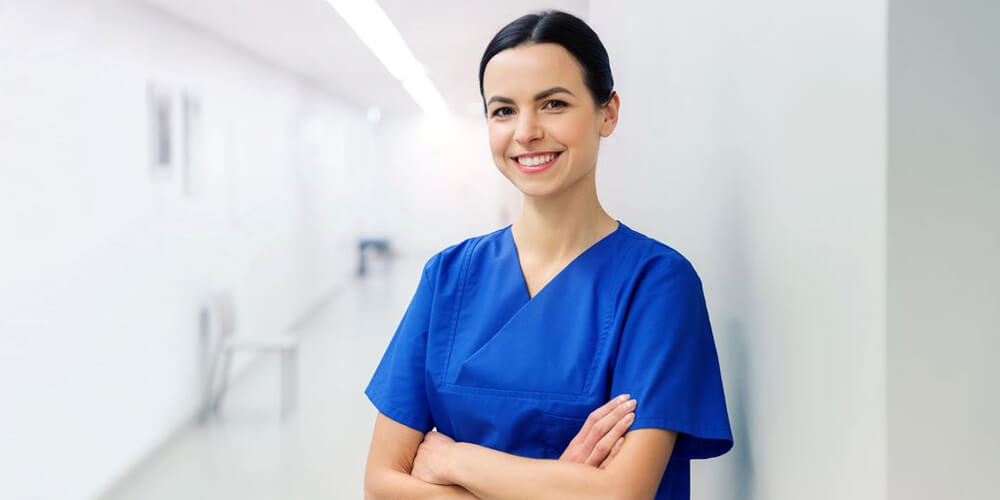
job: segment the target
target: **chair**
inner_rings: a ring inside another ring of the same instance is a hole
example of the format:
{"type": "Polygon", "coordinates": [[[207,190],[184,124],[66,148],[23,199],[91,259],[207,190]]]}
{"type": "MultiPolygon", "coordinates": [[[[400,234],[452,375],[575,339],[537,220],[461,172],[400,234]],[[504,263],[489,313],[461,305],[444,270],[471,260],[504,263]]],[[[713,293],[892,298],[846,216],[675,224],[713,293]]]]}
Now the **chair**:
{"type": "Polygon", "coordinates": [[[233,355],[238,351],[258,352],[263,351],[278,352],[281,356],[281,415],[283,420],[295,408],[297,400],[297,363],[299,339],[286,334],[269,338],[245,338],[234,335],[236,328],[235,321],[236,315],[231,292],[221,292],[210,298],[208,307],[210,317],[214,317],[214,322],[218,335],[218,342],[206,383],[206,394],[203,406],[203,420],[210,414],[217,415],[222,400],[228,388],[229,372],[233,355]],[[214,391],[217,379],[219,388],[214,391]]]}

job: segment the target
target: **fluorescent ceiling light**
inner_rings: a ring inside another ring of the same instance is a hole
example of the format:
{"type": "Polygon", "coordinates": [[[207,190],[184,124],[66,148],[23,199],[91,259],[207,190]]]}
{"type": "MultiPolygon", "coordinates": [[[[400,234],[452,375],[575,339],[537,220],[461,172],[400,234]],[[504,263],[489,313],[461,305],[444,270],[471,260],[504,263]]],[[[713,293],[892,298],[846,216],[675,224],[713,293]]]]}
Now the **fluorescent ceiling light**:
{"type": "Polygon", "coordinates": [[[423,110],[434,119],[447,119],[448,111],[444,100],[427,76],[424,68],[414,56],[389,18],[375,0],[326,0],[336,10],[363,42],[367,45],[393,76],[401,81],[405,89],[423,110]]]}

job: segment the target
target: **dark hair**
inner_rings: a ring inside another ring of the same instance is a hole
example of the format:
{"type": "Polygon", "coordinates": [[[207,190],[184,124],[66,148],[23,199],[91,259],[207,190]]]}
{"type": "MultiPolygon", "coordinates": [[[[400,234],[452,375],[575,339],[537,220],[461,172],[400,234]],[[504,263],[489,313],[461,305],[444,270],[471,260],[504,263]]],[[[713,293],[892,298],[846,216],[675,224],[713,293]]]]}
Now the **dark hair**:
{"type": "Polygon", "coordinates": [[[543,43],[555,43],[566,49],[582,66],[584,81],[597,105],[605,105],[613,95],[613,80],[607,51],[597,35],[584,21],[573,15],[555,10],[547,10],[539,12],[525,15],[504,26],[489,43],[481,60],[479,71],[479,86],[485,113],[486,107],[483,85],[484,72],[488,62],[498,53],[504,50],[524,45],[543,43]]]}

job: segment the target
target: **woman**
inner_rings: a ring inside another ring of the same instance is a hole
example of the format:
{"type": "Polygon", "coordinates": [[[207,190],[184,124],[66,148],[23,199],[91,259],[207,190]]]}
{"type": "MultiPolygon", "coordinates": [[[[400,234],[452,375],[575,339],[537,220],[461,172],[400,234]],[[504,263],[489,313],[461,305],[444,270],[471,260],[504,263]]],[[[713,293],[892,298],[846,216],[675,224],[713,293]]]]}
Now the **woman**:
{"type": "Polygon", "coordinates": [[[595,174],[600,137],[609,137],[617,124],[620,99],[614,90],[607,54],[596,34],[579,18],[554,10],[520,17],[502,29],[487,46],[479,72],[493,159],[499,170],[524,194],[523,212],[514,224],[445,248],[427,261],[415,294],[365,393],[379,410],[366,469],[365,487],[368,498],[689,498],[689,460],[719,456],[733,447],[717,355],[700,280],[690,262],[675,250],[632,229],[607,214],[597,200],[595,174]],[[634,394],[633,407],[612,399],[617,394],[634,394]]]}

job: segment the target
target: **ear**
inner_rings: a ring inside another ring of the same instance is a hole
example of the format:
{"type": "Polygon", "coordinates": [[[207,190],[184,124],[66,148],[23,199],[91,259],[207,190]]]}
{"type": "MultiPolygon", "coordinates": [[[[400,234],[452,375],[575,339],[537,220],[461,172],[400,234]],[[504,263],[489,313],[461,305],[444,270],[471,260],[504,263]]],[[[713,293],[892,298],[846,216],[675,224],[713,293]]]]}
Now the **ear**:
{"type": "Polygon", "coordinates": [[[620,99],[617,91],[613,91],[610,100],[604,106],[602,110],[604,116],[600,128],[600,135],[603,137],[607,137],[611,135],[616,126],[619,117],[620,99]]]}

